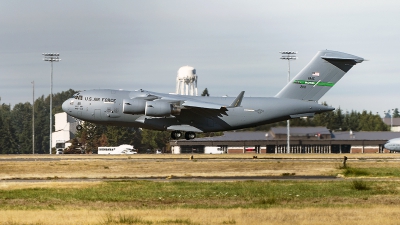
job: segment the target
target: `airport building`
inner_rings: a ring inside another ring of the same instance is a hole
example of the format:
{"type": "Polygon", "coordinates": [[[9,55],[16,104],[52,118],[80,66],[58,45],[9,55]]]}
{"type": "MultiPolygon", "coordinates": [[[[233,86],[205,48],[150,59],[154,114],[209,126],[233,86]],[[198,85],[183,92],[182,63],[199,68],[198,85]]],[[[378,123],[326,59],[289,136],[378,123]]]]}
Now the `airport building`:
{"type": "MultiPolygon", "coordinates": [[[[290,127],[290,153],[304,154],[311,153],[319,153],[323,154],[336,153],[390,153],[390,151],[384,149],[384,144],[390,139],[396,138],[400,137],[400,133],[394,132],[356,132],[348,131],[332,132],[324,127],[290,127]]],[[[205,147],[220,147],[226,153],[276,154],[281,153],[287,153],[287,127],[276,127],[267,132],[225,132],[222,136],[199,138],[191,140],[173,140],[170,142],[172,154],[193,153],[204,153],[205,147]]]]}
{"type": "Polygon", "coordinates": [[[72,117],[63,111],[62,113],[58,113],[54,115],[55,121],[55,130],[52,134],[52,148],[61,149],[61,151],[66,148],[70,145],[69,140],[70,140],[75,137],[77,121],[72,117]]]}
{"type": "Polygon", "coordinates": [[[390,127],[391,131],[396,132],[400,132],[400,118],[386,117],[381,119],[383,120],[383,122],[390,127]]]}

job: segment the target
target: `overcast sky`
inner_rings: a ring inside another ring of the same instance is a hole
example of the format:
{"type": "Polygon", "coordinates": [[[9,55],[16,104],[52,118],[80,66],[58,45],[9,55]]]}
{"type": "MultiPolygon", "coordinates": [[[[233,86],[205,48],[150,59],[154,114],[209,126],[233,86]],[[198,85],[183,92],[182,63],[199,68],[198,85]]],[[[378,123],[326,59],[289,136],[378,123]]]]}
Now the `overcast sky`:
{"type": "Polygon", "coordinates": [[[61,62],[54,63],[54,93],[70,89],[81,90],[104,88],[135,90],[140,88],[160,92],[175,92],[177,70],[182,66],[189,65],[197,70],[199,94],[207,87],[212,96],[236,96],[244,89],[246,96],[274,96],[287,82],[287,61],[281,60],[279,51],[287,50],[298,51],[298,60],[291,62],[291,73],[292,77],[308,63],[318,50],[327,49],[345,52],[368,60],[352,68],[321,100],[336,108],[340,107],[344,112],[354,110],[383,114],[388,109],[399,108],[400,66],[400,0],[377,1],[345,0],[326,1],[314,0],[293,1],[275,0],[271,1],[197,0],[122,1],[78,0],[74,1],[40,0],[31,1],[17,0],[2,0],[0,4],[0,91],[1,103],[14,104],[32,101],[32,81],[35,80],[35,98],[50,94],[50,63],[43,61],[42,52],[60,52],[61,62]]]}

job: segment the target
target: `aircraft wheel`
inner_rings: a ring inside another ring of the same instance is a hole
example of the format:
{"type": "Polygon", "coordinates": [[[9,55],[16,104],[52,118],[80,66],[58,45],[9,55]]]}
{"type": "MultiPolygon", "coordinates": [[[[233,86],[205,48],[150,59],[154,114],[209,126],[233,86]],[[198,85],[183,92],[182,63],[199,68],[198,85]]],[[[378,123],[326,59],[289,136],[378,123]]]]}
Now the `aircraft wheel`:
{"type": "Polygon", "coordinates": [[[76,128],[78,130],[82,130],[82,126],[81,125],[77,125],[76,128]]]}
{"type": "Polygon", "coordinates": [[[175,131],[171,132],[171,138],[174,139],[179,139],[182,135],[183,134],[179,131],[175,131]]]}
{"type": "Polygon", "coordinates": [[[187,140],[194,139],[196,136],[197,135],[193,132],[186,132],[185,135],[185,139],[187,140]]]}

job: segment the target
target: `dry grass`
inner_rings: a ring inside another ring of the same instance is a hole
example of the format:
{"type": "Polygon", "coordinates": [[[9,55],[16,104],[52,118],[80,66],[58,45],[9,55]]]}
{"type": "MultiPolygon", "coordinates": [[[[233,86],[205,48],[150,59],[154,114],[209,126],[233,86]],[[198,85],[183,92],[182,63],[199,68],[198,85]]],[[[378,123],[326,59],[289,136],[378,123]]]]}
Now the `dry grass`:
{"type": "Polygon", "coordinates": [[[387,206],[380,205],[369,208],[327,208],[281,209],[180,209],[158,210],[147,209],[145,210],[120,210],[116,211],[76,210],[58,210],[22,211],[14,210],[0,211],[0,224],[41,224],[45,225],[50,224],[56,225],[69,224],[86,224],[90,225],[105,224],[270,224],[272,225],[277,224],[282,225],[305,224],[309,225],[318,224],[340,224],[344,225],[367,224],[398,224],[398,219],[400,216],[400,206],[387,206]],[[125,223],[119,223],[121,218],[125,218],[125,223]],[[129,223],[129,219],[137,221],[135,223],[129,223]]]}
{"type": "MultiPolygon", "coordinates": [[[[280,176],[285,173],[300,175],[329,175],[337,173],[344,155],[259,155],[257,160],[250,159],[252,155],[235,154],[218,156],[214,155],[195,155],[195,161],[189,161],[189,155],[145,155],[123,156],[100,156],[96,155],[82,156],[56,156],[42,155],[38,156],[24,155],[0,156],[0,159],[22,159],[27,158],[31,161],[0,161],[0,179],[22,179],[26,178],[43,179],[52,179],[47,182],[0,182],[0,189],[7,190],[35,188],[85,188],[101,184],[101,182],[58,182],[56,178],[110,178],[143,177],[194,176],[280,176]],[[294,157],[321,159],[328,158],[328,161],[308,160],[289,160],[294,157]],[[51,158],[61,159],[60,161],[46,160],[51,158]],[[279,158],[276,160],[269,160],[267,158],[279,158]]],[[[350,207],[339,206],[292,209],[279,206],[266,209],[246,209],[242,208],[226,209],[190,209],[180,208],[158,209],[133,209],[129,204],[125,210],[118,210],[111,205],[105,206],[103,202],[93,202],[86,206],[82,203],[75,206],[70,204],[50,210],[0,210],[0,224],[14,225],[19,224],[35,224],[39,225],[56,224],[86,224],[90,225],[105,224],[284,224],[377,224],[399,224],[400,208],[399,199],[393,200],[391,196],[376,196],[368,199],[368,204],[354,204],[350,207]],[[120,223],[122,218],[126,218],[125,223],[120,223]],[[128,223],[135,220],[137,223],[128,223]]],[[[400,154],[356,154],[347,156],[349,159],[348,164],[360,168],[380,168],[385,167],[400,168],[400,163],[386,160],[400,160],[400,154]],[[371,156],[375,160],[365,160],[371,156]]],[[[331,200],[340,202],[344,199],[338,198],[331,200]]],[[[360,198],[353,201],[366,201],[360,198]]],[[[304,202],[306,206],[312,202],[304,202]]],[[[384,180],[380,185],[385,185],[384,180]]]]}
{"type": "Polygon", "coordinates": [[[0,190],[9,190],[22,189],[43,188],[83,188],[92,187],[98,185],[102,183],[101,181],[85,182],[61,182],[54,180],[46,182],[0,182],[0,190]]]}
{"type": "MultiPolygon", "coordinates": [[[[309,154],[290,155],[284,154],[262,155],[258,155],[258,159],[253,160],[251,155],[240,154],[220,155],[196,155],[194,160],[189,160],[189,155],[172,155],[168,154],[158,155],[143,155],[139,154],[134,156],[86,155],[55,155],[51,156],[47,155],[18,155],[0,156],[0,159],[13,159],[16,161],[2,161],[0,164],[0,179],[46,179],[69,178],[129,178],[148,177],[189,176],[279,176],[283,174],[310,175],[331,175],[337,173],[339,165],[342,163],[343,156],[330,154],[309,154]],[[313,158],[309,160],[292,160],[293,157],[306,159],[313,158]],[[269,160],[274,157],[276,160],[269,160]]],[[[356,154],[348,156],[348,164],[356,164],[359,168],[383,167],[381,166],[398,168],[400,166],[396,159],[400,159],[400,154],[356,154]],[[374,157],[373,163],[369,160],[362,160],[369,157],[374,157]],[[392,161],[387,161],[388,157],[392,161]]]]}
{"type": "Polygon", "coordinates": [[[94,160],[92,161],[85,161],[37,162],[2,162],[0,166],[0,179],[42,179],[65,178],[126,178],[149,177],[166,177],[171,175],[183,177],[184,176],[250,176],[278,176],[285,173],[300,175],[325,175],[332,174],[337,168],[338,163],[328,162],[315,162],[310,165],[306,163],[292,162],[278,162],[254,161],[225,161],[211,162],[198,160],[197,162],[189,161],[171,161],[163,162],[151,161],[147,162],[141,161],[127,161],[94,160]]]}

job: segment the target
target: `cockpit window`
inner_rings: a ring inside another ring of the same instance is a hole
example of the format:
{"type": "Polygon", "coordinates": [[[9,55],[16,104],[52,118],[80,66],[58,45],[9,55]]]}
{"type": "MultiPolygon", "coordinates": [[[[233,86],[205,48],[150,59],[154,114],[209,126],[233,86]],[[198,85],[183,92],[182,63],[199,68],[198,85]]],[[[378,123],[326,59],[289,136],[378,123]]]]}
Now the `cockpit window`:
{"type": "Polygon", "coordinates": [[[73,98],[74,98],[78,100],[82,100],[82,94],[81,96],[79,92],[75,94],[74,93],[73,98]]]}

